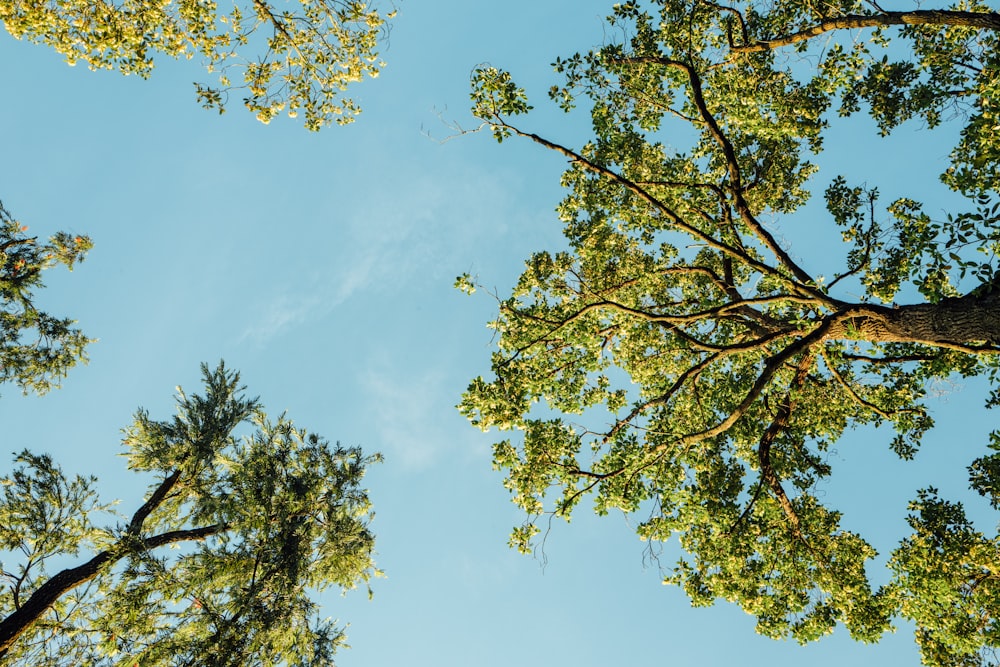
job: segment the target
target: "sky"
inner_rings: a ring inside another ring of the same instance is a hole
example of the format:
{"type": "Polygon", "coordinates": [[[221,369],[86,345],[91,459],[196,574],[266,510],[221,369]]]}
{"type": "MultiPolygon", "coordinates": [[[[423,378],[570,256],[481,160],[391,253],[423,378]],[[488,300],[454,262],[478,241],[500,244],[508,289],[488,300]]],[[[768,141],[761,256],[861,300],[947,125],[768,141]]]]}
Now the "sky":
{"type": "MultiPolygon", "coordinates": [[[[73,370],[61,389],[42,397],[21,397],[13,386],[0,388],[0,450],[49,452],[71,473],[98,475],[103,498],[136,508],[149,481],[126,472],[119,434],[139,405],[159,420],[173,416],[174,387],[199,388],[199,363],[225,359],[274,416],[285,411],[299,427],[386,457],[365,479],[376,511],[377,563],[387,576],[376,581],[371,602],[363,591],[322,595],[323,613],[348,624],[349,648],[337,656],[341,667],[478,665],[482,667],[633,664],[874,665],[919,663],[911,632],[905,625],[873,647],[853,643],[843,630],[807,647],[757,637],[752,618],[727,603],[694,610],[681,591],[661,585],[661,570],[624,516],[593,517],[579,510],[572,524],[553,523],[541,558],[524,557],[506,547],[508,531],[522,520],[490,463],[490,447],[498,435],[474,430],[453,408],[471,378],[488,372],[495,302],[486,294],[464,295],[451,286],[466,271],[501,294],[509,292],[530,252],[564,246],[554,209],[565,160],[525,141],[497,144],[486,134],[453,135],[475,124],[468,111],[468,74],[481,62],[509,69],[538,108],[527,120],[538,133],[577,147],[589,138],[585,122],[547,108],[545,93],[556,80],[551,61],[604,43],[608,0],[511,0],[501,5],[443,0],[402,0],[383,56],[388,65],[380,77],[353,90],[364,111],[354,124],[311,133],[284,117],[264,127],[238,106],[221,116],[197,106],[191,81],[205,79],[196,61],[161,60],[149,80],[67,66],[56,53],[0,34],[1,127],[0,200],[33,233],[45,236],[59,230],[91,235],[96,247],[76,271],[51,270],[37,302],[53,314],[72,316],[95,342],[88,365],[73,370]]],[[[954,498],[965,491],[965,467],[982,447],[992,419],[982,409],[983,390],[972,380],[935,386],[931,406],[938,425],[913,463],[901,463],[888,451],[886,433],[863,431],[842,440],[831,454],[837,472],[822,490],[852,529],[862,530],[884,556],[905,533],[905,507],[917,489],[932,483],[954,498]]],[[[841,172],[882,188],[887,201],[914,191],[942,210],[949,200],[934,181],[955,136],[926,137],[908,124],[887,141],[876,142],[870,125],[861,120],[836,125],[823,158],[824,179],[841,172]]],[[[779,237],[817,274],[835,272],[837,233],[813,209],[775,226],[779,237]]],[[[988,531],[997,520],[972,504],[988,531]]]]}

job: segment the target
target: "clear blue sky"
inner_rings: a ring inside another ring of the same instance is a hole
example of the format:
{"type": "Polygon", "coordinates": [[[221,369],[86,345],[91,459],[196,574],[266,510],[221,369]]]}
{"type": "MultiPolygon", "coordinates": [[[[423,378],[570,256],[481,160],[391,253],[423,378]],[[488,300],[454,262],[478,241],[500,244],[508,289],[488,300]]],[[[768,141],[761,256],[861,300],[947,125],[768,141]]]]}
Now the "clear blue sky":
{"type": "MultiPolygon", "coordinates": [[[[121,498],[124,512],[138,505],[147,482],[125,471],[118,434],[140,404],[161,420],[173,414],[173,387],[198,388],[198,364],[225,358],[275,415],[285,409],[298,426],[387,457],[367,478],[377,513],[378,561],[388,577],[376,582],[373,602],[361,592],[323,597],[325,613],[351,624],[341,667],[374,666],[721,665],[876,665],[918,663],[911,633],[905,626],[876,646],[855,645],[842,632],[808,647],[758,638],[751,618],[729,605],[692,610],[681,591],[661,586],[659,572],[623,517],[596,519],[581,511],[572,525],[555,524],[546,544],[547,566],[506,549],[507,532],[521,519],[489,464],[493,435],[476,432],[453,409],[469,379],[488,370],[493,301],[485,296],[466,297],[451,287],[456,275],[468,271],[503,294],[510,290],[529,252],[562,245],[554,213],[564,161],[522,141],[497,146],[486,134],[440,142],[452,132],[442,120],[468,124],[468,73],[482,61],[510,69],[539,108],[531,127],[570,145],[587,140],[587,127],[544,108],[553,58],[602,44],[607,0],[512,0],[502,5],[451,0],[404,0],[383,57],[389,64],[382,76],[354,91],[365,110],[354,125],[311,134],[284,117],[265,128],[238,107],[221,117],[197,107],[191,82],[205,79],[196,62],[161,61],[149,81],[66,66],[54,52],[0,35],[1,126],[0,200],[39,236],[63,229],[92,236],[96,248],[76,272],[52,271],[40,302],[56,314],[70,314],[95,338],[90,365],[74,371],[60,391],[24,399],[8,386],[0,401],[0,449],[49,451],[71,472],[99,475],[105,499],[121,498]]],[[[905,532],[905,505],[919,487],[934,483],[955,498],[964,490],[964,468],[982,446],[989,421],[974,382],[936,387],[937,428],[914,464],[899,463],[888,451],[884,434],[864,432],[838,443],[832,462],[838,470],[824,492],[885,555],[905,532]]],[[[928,141],[907,125],[890,143],[878,144],[866,122],[844,124],[832,139],[823,182],[840,172],[881,187],[887,199],[935,192],[934,177],[948,154],[949,141],[928,141]]],[[[833,274],[843,254],[828,220],[813,212],[776,223],[778,232],[817,274],[833,274]]]]}

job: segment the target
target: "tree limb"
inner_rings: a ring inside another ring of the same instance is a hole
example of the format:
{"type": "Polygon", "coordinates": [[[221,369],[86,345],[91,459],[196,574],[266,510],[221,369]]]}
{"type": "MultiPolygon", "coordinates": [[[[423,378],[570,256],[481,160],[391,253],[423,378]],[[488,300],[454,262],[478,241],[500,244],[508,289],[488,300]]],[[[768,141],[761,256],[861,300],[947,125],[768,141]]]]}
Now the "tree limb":
{"type": "Polygon", "coordinates": [[[835,30],[871,28],[904,25],[940,25],[976,28],[996,31],[1000,29],[1000,14],[993,12],[975,12],[948,10],[916,10],[905,12],[893,11],[870,15],[850,15],[828,19],[798,32],[765,40],[761,40],[731,47],[733,53],[750,53],[767,51],[802,42],[835,30]]]}
{"type": "Polygon", "coordinates": [[[791,502],[783,488],[780,479],[771,463],[770,452],[774,441],[780,433],[788,428],[796,403],[790,393],[802,386],[813,363],[813,355],[810,349],[802,358],[797,366],[796,373],[774,418],[762,436],[758,446],[758,457],[762,480],[770,489],[775,496],[791,526],[793,534],[809,548],[801,529],[801,522],[791,502]]]}
{"type": "Polygon", "coordinates": [[[657,453],[663,452],[669,447],[676,447],[699,441],[722,434],[735,424],[761,395],[779,368],[789,359],[800,353],[806,352],[814,345],[823,340],[836,318],[829,318],[807,335],[795,341],[767,360],[761,373],[741,402],[732,410],[728,416],[713,426],[699,432],[686,434],[669,443],[658,445],[653,451],[657,453]]]}
{"type": "Polygon", "coordinates": [[[134,514],[127,528],[127,533],[134,536],[138,536],[142,530],[142,526],[145,520],[163,501],[166,496],[175,485],[181,474],[181,472],[178,468],[165,478],[147,500],[134,514]]]}
{"type": "Polygon", "coordinates": [[[756,218],[750,208],[743,194],[742,173],[732,144],[722,130],[714,116],[708,108],[701,85],[701,78],[691,65],[684,62],[659,56],[633,56],[614,60],[618,63],[655,64],[683,71],[689,79],[692,100],[713,139],[719,144],[726,162],[737,212],[750,229],[787,270],[792,274],[799,283],[798,287],[808,294],[819,297],[823,301],[829,303],[829,297],[813,287],[815,280],[790,257],[756,218]]]}
{"type": "Polygon", "coordinates": [[[120,560],[136,549],[144,551],[179,542],[200,540],[224,532],[231,527],[227,524],[218,524],[197,528],[171,531],[143,539],[137,539],[138,535],[131,530],[133,525],[141,526],[142,520],[157,503],[152,502],[161,490],[160,501],[169,489],[164,487],[169,476],[137,513],[136,517],[142,515],[137,524],[135,516],[126,533],[112,547],[99,553],[85,563],[75,567],[65,569],[52,576],[43,584],[15,611],[0,622],[0,659],[4,656],[16,640],[23,634],[52,607],[61,596],[74,588],[95,578],[103,568],[120,560]],[[148,505],[151,509],[140,515],[148,505]]]}
{"type": "Polygon", "coordinates": [[[844,389],[853,400],[863,407],[871,411],[888,421],[893,421],[894,417],[878,406],[862,398],[856,391],[843,377],[826,355],[825,348],[821,346],[820,351],[828,370],[834,378],[844,389]]]}
{"type": "MultiPolygon", "coordinates": [[[[618,183],[666,215],[679,230],[744,263],[763,274],[775,277],[798,291],[813,297],[826,304],[839,305],[836,300],[811,285],[815,282],[812,277],[797,266],[777,244],[769,233],[751,216],[753,223],[765,235],[761,237],[762,243],[770,239],[769,247],[780,259],[785,258],[788,263],[786,267],[793,273],[794,279],[771,266],[754,258],[741,248],[728,244],[700,230],[687,222],[675,211],[636,183],[612,170],[596,163],[572,150],[533,133],[523,131],[496,117],[495,122],[518,136],[529,139],[567,157],[587,170],[606,177],[618,183]]],[[[631,59],[631,60],[653,62],[665,65],[672,62],[662,58],[631,59]]]]}

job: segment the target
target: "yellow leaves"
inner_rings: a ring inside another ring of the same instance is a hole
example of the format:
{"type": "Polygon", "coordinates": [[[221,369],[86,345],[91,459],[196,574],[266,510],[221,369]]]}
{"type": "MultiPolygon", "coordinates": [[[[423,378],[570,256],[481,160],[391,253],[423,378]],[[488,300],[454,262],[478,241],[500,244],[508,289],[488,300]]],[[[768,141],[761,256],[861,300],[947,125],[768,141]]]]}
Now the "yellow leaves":
{"type": "Polygon", "coordinates": [[[974,545],[969,551],[967,561],[967,565],[982,569],[988,572],[993,576],[1000,574],[1000,553],[998,553],[997,545],[991,542],[981,542],[974,545]]]}
{"type": "MultiPolygon", "coordinates": [[[[357,112],[357,105],[349,98],[332,105],[333,94],[369,76],[375,77],[384,63],[378,59],[377,49],[385,22],[396,15],[395,11],[380,14],[367,2],[340,3],[335,0],[300,0],[277,7],[267,0],[250,0],[221,15],[215,2],[203,0],[130,0],[122,4],[96,4],[83,0],[67,0],[58,4],[0,3],[0,20],[12,35],[48,45],[64,55],[69,65],[82,62],[92,69],[117,69],[123,74],[150,75],[155,53],[190,59],[199,54],[209,72],[235,68],[244,70],[244,87],[254,101],[246,106],[262,122],[269,122],[280,109],[291,108],[306,110],[306,127],[314,130],[335,122],[348,123],[357,112]]],[[[198,98],[206,107],[224,110],[227,99],[205,85],[196,84],[198,98]]],[[[228,76],[219,77],[223,89],[232,87],[228,76]]]]}

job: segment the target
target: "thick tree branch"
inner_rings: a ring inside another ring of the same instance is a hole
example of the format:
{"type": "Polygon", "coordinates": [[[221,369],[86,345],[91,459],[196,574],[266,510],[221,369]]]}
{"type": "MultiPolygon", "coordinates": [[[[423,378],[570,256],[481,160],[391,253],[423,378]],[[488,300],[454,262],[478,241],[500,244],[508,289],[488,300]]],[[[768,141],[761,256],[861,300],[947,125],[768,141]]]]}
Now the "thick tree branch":
{"type": "Polygon", "coordinates": [[[928,303],[900,306],[892,308],[873,304],[859,304],[840,310],[835,316],[826,336],[827,340],[850,339],[876,343],[913,343],[953,350],[969,354],[998,354],[1000,350],[996,343],[1000,340],[1000,297],[995,294],[980,296],[970,294],[963,297],[946,299],[936,303],[928,303]]]}
{"type": "MultiPolygon", "coordinates": [[[[677,325],[697,323],[707,320],[715,320],[731,314],[741,313],[752,306],[782,303],[815,304],[813,299],[791,295],[776,295],[774,296],[744,299],[738,302],[723,304],[716,307],[692,313],[678,314],[660,314],[643,309],[635,308],[609,300],[598,301],[588,304],[560,322],[552,322],[543,320],[560,328],[595,310],[610,310],[649,322],[677,325]]],[[[789,330],[782,330],[782,333],[789,333],[789,330]]]]}
{"type": "Polygon", "coordinates": [[[113,564],[137,549],[144,551],[184,541],[198,541],[229,530],[229,524],[217,524],[198,528],[171,531],[140,540],[137,533],[132,530],[134,526],[141,528],[142,520],[159,504],[176,480],[176,472],[166,479],[136,514],[125,533],[114,546],[97,554],[87,562],[75,567],[62,570],[48,579],[15,611],[0,622],[0,660],[17,640],[23,634],[54,605],[59,598],[69,591],[95,578],[103,568],[113,564]]]}
{"type": "Polygon", "coordinates": [[[866,355],[843,352],[839,354],[846,360],[871,364],[891,364],[928,361],[935,360],[938,356],[934,354],[920,355],[902,355],[887,357],[875,357],[866,355]]]}
{"type": "Polygon", "coordinates": [[[5,252],[10,248],[19,245],[33,245],[36,241],[38,237],[26,237],[22,238],[14,238],[0,245],[0,252],[5,252]]]}
{"type": "Polygon", "coordinates": [[[870,15],[850,15],[828,19],[801,31],[767,40],[761,40],[732,47],[732,53],[752,53],[772,50],[805,41],[831,31],[895,26],[902,25],[940,25],[964,27],[992,30],[1000,30],[1000,14],[993,12],[977,12],[942,10],[916,10],[907,12],[888,12],[870,15]]]}

